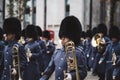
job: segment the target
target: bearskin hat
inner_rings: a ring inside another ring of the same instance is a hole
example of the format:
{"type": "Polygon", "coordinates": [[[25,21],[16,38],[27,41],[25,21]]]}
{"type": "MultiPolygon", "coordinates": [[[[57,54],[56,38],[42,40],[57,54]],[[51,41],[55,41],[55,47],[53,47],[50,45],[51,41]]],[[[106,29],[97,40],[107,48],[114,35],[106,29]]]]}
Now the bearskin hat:
{"type": "Polygon", "coordinates": [[[42,28],[41,30],[40,26],[36,26],[38,34],[38,36],[42,36],[42,28]]]}
{"type": "Polygon", "coordinates": [[[86,37],[88,37],[92,38],[92,31],[91,30],[87,30],[86,33],[86,37]]]}
{"type": "Polygon", "coordinates": [[[106,34],[107,36],[107,26],[103,23],[102,23],[98,25],[97,28],[98,33],[103,33],[105,37],[106,34]]]}
{"type": "Polygon", "coordinates": [[[21,23],[20,22],[17,18],[11,17],[6,19],[5,20],[3,24],[3,29],[6,35],[7,34],[15,34],[16,36],[14,37],[18,40],[20,38],[21,34],[21,23]]]}
{"type": "Polygon", "coordinates": [[[25,29],[23,29],[21,33],[21,36],[26,37],[25,29]]]}
{"type": "Polygon", "coordinates": [[[43,30],[43,35],[42,36],[46,38],[50,39],[50,32],[46,30],[44,32],[43,30]]]}
{"type": "Polygon", "coordinates": [[[94,27],[92,30],[92,35],[93,37],[96,33],[97,35],[98,30],[97,32],[97,27],[94,27]]]}
{"type": "Polygon", "coordinates": [[[2,28],[0,28],[0,40],[2,40],[3,39],[3,35],[4,33],[2,28]]]}
{"type": "Polygon", "coordinates": [[[119,34],[120,36],[120,31],[118,27],[116,26],[112,26],[109,30],[109,37],[111,38],[115,38],[120,39],[119,34]]]}
{"type": "Polygon", "coordinates": [[[80,21],[74,16],[68,16],[64,18],[61,23],[59,31],[59,36],[60,38],[65,37],[66,37],[72,40],[75,44],[75,45],[79,45],[80,41],[81,34],[82,30],[80,21]]]}
{"type": "Polygon", "coordinates": [[[85,38],[86,36],[86,35],[85,31],[82,31],[81,34],[81,38],[85,38]]]}
{"type": "Polygon", "coordinates": [[[30,38],[34,38],[32,39],[37,40],[37,37],[38,35],[36,27],[33,25],[28,25],[26,28],[26,37],[30,38]]]}

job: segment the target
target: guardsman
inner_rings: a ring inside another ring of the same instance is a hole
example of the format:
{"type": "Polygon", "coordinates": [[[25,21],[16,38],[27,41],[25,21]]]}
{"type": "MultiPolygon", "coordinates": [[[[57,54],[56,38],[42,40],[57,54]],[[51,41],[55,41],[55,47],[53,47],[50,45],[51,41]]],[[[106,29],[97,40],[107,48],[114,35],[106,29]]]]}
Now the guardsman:
{"type": "Polygon", "coordinates": [[[104,54],[103,55],[103,60],[101,57],[102,61],[106,61],[106,80],[120,80],[120,38],[119,34],[120,36],[120,31],[118,27],[114,26],[112,26],[109,31],[109,35],[111,40],[111,44],[108,45],[104,54]]]}
{"type": "Polygon", "coordinates": [[[19,40],[19,44],[20,43],[24,45],[28,42],[26,42],[26,37],[25,30],[24,28],[21,32],[21,36],[19,40]]]}
{"type": "Polygon", "coordinates": [[[85,50],[85,39],[86,35],[85,31],[82,31],[81,34],[81,38],[80,38],[82,46],[83,46],[84,50],[85,50]]]}
{"type": "MultiPolygon", "coordinates": [[[[89,67],[91,67],[93,69],[92,72],[93,75],[96,75],[96,71],[93,65],[95,60],[95,57],[97,53],[96,47],[90,47],[89,51],[90,55],[89,60],[88,64],[89,62],[89,67]]],[[[92,30],[92,38],[96,33],[97,35],[97,27],[94,27],[92,30]]]]}
{"type": "Polygon", "coordinates": [[[98,25],[97,28],[98,34],[97,32],[98,36],[100,34],[101,39],[100,37],[101,41],[98,42],[103,43],[101,42],[105,43],[99,46],[98,44],[97,49],[97,53],[95,57],[94,68],[96,71],[98,75],[99,79],[100,80],[105,80],[105,71],[106,65],[105,60],[103,63],[99,64],[100,59],[102,56],[102,55],[104,52],[108,43],[110,42],[110,40],[107,36],[107,28],[105,24],[102,23],[98,25]],[[100,46],[102,46],[102,49],[100,49],[100,46]]]}
{"type": "Polygon", "coordinates": [[[0,80],[1,80],[2,73],[3,69],[3,64],[2,66],[3,62],[3,49],[4,51],[5,42],[3,40],[3,35],[4,33],[2,28],[0,28],[0,80]]]}
{"type": "Polygon", "coordinates": [[[84,53],[84,52],[81,47],[83,46],[80,46],[80,40],[81,30],[82,32],[81,24],[78,19],[74,16],[68,16],[64,18],[61,23],[59,32],[59,36],[61,40],[61,44],[64,46],[62,48],[55,51],[52,57],[48,67],[46,69],[41,79],[40,77],[40,80],[48,80],[49,76],[50,77],[54,70],[55,70],[55,80],[75,80],[79,80],[79,79],[77,79],[78,77],[82,80],[84,80],[87,75],[87,71],[86,60],[84,53]],[[70,60],[72,60],[71,62],[73,62],[73,59],[69,54],[67,51],[71,52],[71,49],[69,49],[65,48],[65,44],[66,44],[70,41],[74,42],[75,46],[73,46],[73,50],[74,49],[72,53],[74,53],[76,57],[76,59],[75,59],[77,64],[75,65],[77,69],[77,70],[71,70],[70,71],[71,67],[69,68],[70,65],[69,64],[70,60]]]}
{"type": "Polygon", "coordinates": [[[23,75],[24,80],[38,80],[40,76],[39,64],[38,60],[39,62],[39,57],[41,60],[41,50],[40,52],[41,49],[39,43],[36,41],[38,36],[36,35],[38,35],[36,27],[33,25],[28,25],[26,28],[26,32],[27,44],[25,46],[26,56],[27,54],[28,66],[27,65],[26,69],[24,73],[24,77],[23,75]]]}
{"type": "Polygon", "coordinates": [[[85,46],[85,54],[87,61],[88,72],[89,70],[90,72],[90,67],[89,62],[91,55],[92,46],[91,45],[92,32],[91,30],[87,30],[86,33],[85,44],[84,42],[85,46]]]}
{"type": "Polygon", "coordinates": [[[38,34],[38,38],[37,41],[39,44],[41,48],[42,57],[38,59],[40,60],[38,61],[39,63],[40,75],[41,77],[41,75],[44,71],[44,62],[43,55],[44,55],[46,51],[46,47],[45,43],[42,39],[42,28],[41,30],[40,26],[36,26],[38,34]]]}
{"type": "Polygon", "coordinates": [[[43,58],[44,60],[43,59],[44,63],[44,70],[45,70],[49,63],[53,54],[55,50],[55,45],[54,44],[50,39],[50,32],[48,30],[44,30],[46,31],[43,31],[42,39],[44,42],[46,46],[46,51],[44,55],[43,53],[43,58]]]}
{"type": "Polygon", "coordinates": [[[7,43],[7,45],[5,46],[3,54],[4,54],[4,63],[3,61],[4,68],[2,76],[2,79],[0,80],[17,80],[21,78],[22,78],[22,74],[23,72],[26,68],[27,64],[27,60],[25,52],[24,47],[22,44],[18,43],[19,38],[20,40],[21,32],[21,24],[20,22],[17,18],[11,17],[6,19],[5,20],[3,24],[3,29],[6,35],[5,39],[7,43]],[[16,56],[18,57],[15,57],[16,56]]]}

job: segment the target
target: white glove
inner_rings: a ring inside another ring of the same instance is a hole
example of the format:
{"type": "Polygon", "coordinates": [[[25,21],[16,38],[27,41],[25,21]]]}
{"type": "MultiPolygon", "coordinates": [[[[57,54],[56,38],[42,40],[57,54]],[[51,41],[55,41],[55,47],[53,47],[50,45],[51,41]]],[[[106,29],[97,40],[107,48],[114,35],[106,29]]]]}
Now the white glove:
{"type": "Polygon", "coordinates": [[[116,76],[113,76],[113,80],[115,80],[116,76]]]}
{"type": "Polygon", "coordinates": [[[101,64],[103,62],[101,60],[97,63],[101,64]]]}
{"type": "Polygon", "coordinates": [[[10,74],[15,75],[17,74],[17,72],[15,68],[12,68],[12,73],[10,74]]]}
{"type": "Polygon", "coordinates": [[[89,54],[87,54],[87,58],[89,58],[89,54]]]}
{"type": "Polygon", "coordinates": [[[72,77],[70,73],[65,73],[66,78],[65,76],[64,80],[72,80],[72,77]]]}

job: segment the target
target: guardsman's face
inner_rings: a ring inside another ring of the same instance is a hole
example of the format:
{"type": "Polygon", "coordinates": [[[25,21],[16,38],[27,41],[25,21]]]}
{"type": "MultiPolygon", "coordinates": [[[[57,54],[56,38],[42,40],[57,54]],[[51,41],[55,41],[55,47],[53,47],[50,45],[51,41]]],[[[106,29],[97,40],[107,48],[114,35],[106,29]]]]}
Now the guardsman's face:
{"type": "Polygon", "coordinates": [[[15,39],[15,34],[6,34],[5,39],[7,41],[11,41],[15,39]]]}
{"type": "Polygon", "coordinates": [[[113,37],[111,39],[113,43],[118,41],[118,39],[113,37]]]}
{"type": "Polygon", "coordinates": [[[64,37],[62,37],[61,40],[61,44],[64,46],[66,42],[70,41],[69,40],[68,38],[64,37]]]}

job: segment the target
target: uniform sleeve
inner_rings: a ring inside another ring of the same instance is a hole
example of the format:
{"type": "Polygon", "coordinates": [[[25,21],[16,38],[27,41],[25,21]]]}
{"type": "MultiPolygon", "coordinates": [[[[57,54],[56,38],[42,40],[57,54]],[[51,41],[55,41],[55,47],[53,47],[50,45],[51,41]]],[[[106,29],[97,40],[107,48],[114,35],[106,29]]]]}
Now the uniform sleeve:
{"type": "Polygon", "coordinates": [[[42,54],[45,53],[46,49],[46,46],[44,42],[41,42],[40,46],[41,48],[41,52],[42,54]]]}
{"type": "Polygon", "coordinates": [[[19,51],[20,55],[20,66],[22,71],[25,70],[25,69],[27,65],[27,59],[25,51],[24,46],[20,46],[19,50],[21,51],[19,51]]]}
{"type": "Polygon", "coordinates": [[[41,57],[39,56],[43,54],[42,53],[40,47],[41,46],[36,46],[34,51],[36,52],[32,53],[31,59],[35,59],[41,57]]]}
{"type": "MultiPolygon", "coordinates": [[[[82,53],[78,52],[77,55],[77,60],[78,70],[78,74],[80,78],[80,80],[84,80],[87,75],[87,70],[86,59],[84,55],[82,53]]],[[[70,73],[72,76],[72,80],[76,80],[76,72],[72,72],[70,73]]]]}
{"type": "Polygon", "coordinates": [[[116,63],[115,67],[120,67],[120,56],[116,63]]]}
{"type": "Polygon", "coordinates": [[[55,47],[51,42],[50,43],[47,47],[47,51],[49,55],[52,55],[54,53],[55,47]]]}
{"type": "Polygon", "coordinates": [[[52,74],[55,68],[54,59],[55,55],[55,53],[52,57],[50,62],[48,66],[44,72],[43,76],[38,80],[48,80],[49,78],[52,74]]]}

